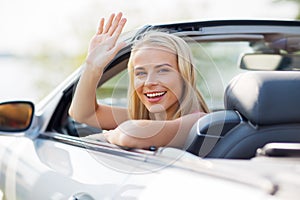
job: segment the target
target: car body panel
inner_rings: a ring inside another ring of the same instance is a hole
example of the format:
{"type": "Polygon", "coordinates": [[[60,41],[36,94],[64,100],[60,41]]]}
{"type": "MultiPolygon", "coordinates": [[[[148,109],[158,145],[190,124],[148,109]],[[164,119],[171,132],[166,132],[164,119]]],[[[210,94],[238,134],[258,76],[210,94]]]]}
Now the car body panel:
{"type": "MultiPolygon", "coordinates": [[[[66,199],[75,194],[80,192],[84,192],[96,199],[100,199],[105,197],[115,199],[124,199],[134,196],[140,199],[147,199],[151,197],[166,197],[178,199],[185,197],[195,197],[199,193],[198,188],[208,188],[201,191],[199,195],[208,196],[214,198],[225,197],[227,196],[233,199],[244,198],[246,193],[248,199],[260,199],[271,198],[270,194],[273,189],[273,184],[262,176],[245,174],[245,169],[238,169],[240,166],[237,162],[237,167],[233,168],[231,164],[223,165],[215,165],[215,161],[203,160],[191,155],[187,156],[175,149],[168,149],[153,161],[146,158],[140,160],[134,159],[130,160],[126,158],[118,156],[114,157],[110,154],[93,151],[83,148],[79,148],[75,146],[42,139],[38,139],[33,142],[32,139],[16,137],[18,138],[9,137],[10,140],[15,139],[6,146],[6,151],[1,155],[2,159],[7,161],[2,163],[1,170],[4,174],[0,179],[5,181],[5,193],[7,199],[44,199],[44,197],[66,199]],[[191,185],[188,190],[182,188],[187,182],[191,185]],[[169,159],[178,154],[176,159],[169,159]],[[233,176],[239,174],[239,179],[233,176]],[[215,193],[216,189],[220,193],[215,193]]],[[[7,141],[1,139],[1,149],[7,141]]]]}

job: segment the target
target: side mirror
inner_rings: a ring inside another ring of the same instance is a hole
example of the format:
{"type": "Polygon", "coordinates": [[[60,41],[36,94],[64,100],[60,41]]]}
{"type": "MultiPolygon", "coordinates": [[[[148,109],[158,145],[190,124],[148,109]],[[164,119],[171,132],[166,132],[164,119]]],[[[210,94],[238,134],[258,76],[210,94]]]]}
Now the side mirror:
{"type": "Polygon", "coordinates": [[[296,55],[290,54],[266,54],[255,53],[251,54],[246,54],[241,57],[240,62],[240,69],[255,70],[276,71],[296,71],[300,70],[300,55],[294,54],[296,55]]]}
{"type": "Polygon", "coordinates": [[[26,131],[30,127],[33,120],[34,110],[34,104],[28,101],[14,101],[10,102],[6,102],[0,103],[0,131],[7,132],[19,132],[26,131]]]}

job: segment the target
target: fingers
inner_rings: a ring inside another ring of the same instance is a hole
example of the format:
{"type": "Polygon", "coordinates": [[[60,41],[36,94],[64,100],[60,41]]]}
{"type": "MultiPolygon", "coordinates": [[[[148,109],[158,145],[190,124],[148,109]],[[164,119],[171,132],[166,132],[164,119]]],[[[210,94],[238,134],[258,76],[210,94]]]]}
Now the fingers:
{"type": "MultiPolygon", "coordinates": [[[[99,24],[96,35],[95,35],[92,43],[94,47],[100,44],[100,43],[106,46],[108,50],[110,50],[115,49],[115,46],[120,35],[126,23],[126,18],[122,18],[123,15],[120,11],[117,15],[113,14],[111,14],[108,20],[105,25],[105,19],[103,18],[100,19],[99,24]]],[[[120,49],[118,48],[116,49],[118,50],[120,49]]]]}
{"type": "Polygon", "coordinates": [[[115,16],[114,12],[113,14],[111,14],[109,18],[107,24],[106,22],[105,28],[103,33],[107,33],[111,27],[113,21],[115,17],[115,16]]]}
{"type": "Polygon", "coordinates": [[[118,35],[117,36],[121,33],[124,26],[126,22],[126,19],[121,17],[123,14],[121,12],[116,15],[115,14],[111,14],[104,28],[104,18],[100,18],[102,19],[100,20],[97,32],[97,34],[106,34],[106,33],[111,36],[114,34],[118,35]]]}
{"type": "Polygon", "coordinates": [[[113,21],[110,28],[109,27],[108,34],[111,35],[112,35],[118,26],[122,18],[122,14],[120,11],[120,14],[119,12],[113,21]]]}
{"type": "Polygon", "coordinates": [[[125,25],[127,20],[125,19],[127,18],[122,18],[119,22],[117,26],[112,34],[114,37],[118,38],[120,34],[121,34],[123,29],[125,25]]]}
{"type": "Polygon", "coordinates": [[[101,18],[99,24],[97,32],[97,34],[102,34],[103,30],[104,22],[104,18],[101,18]]]}

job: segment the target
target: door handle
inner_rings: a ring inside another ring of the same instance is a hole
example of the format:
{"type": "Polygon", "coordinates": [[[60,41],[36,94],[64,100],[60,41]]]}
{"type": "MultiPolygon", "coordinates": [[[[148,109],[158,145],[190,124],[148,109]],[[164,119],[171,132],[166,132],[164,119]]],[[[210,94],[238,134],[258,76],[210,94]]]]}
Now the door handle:
{"type": "Polygon", "coordinates": [[[95,200],[92,196],[86,193],[82,192],[74,194],[72,196],[67,199],[69,200],[95,200]]]}

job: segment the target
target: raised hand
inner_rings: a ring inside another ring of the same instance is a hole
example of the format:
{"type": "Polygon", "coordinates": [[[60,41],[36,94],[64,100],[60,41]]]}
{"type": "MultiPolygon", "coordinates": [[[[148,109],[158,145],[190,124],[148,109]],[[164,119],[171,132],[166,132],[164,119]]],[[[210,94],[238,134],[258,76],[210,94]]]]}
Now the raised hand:
{"type": "Polygon", "coordinates": [[[125,44],[123,43],[116,43],[124,27],[126,22],[126,18],[122,18],[122,13],[118,13],[117,15],[111,14],[107,22],[104,27],[104,22],[105,22],[104,18],[101,19],[96,33],[92,38],[89,45],[87,58],[86,63],[95,70],[102,72],[104,67],[110,62],[117,53],[125,44]]]}

